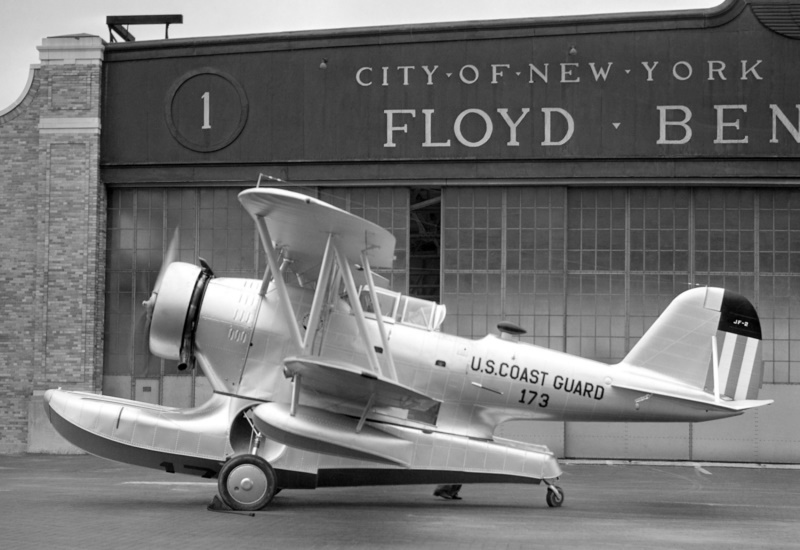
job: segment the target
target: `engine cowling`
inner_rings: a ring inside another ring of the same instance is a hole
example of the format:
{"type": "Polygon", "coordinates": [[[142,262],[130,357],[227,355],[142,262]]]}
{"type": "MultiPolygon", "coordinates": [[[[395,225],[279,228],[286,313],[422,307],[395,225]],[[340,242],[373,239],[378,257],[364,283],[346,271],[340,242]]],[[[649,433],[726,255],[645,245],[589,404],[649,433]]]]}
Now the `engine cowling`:
{"type": "Polygon", "coordinates": [[[149,345],[152,353],[161,358],[178,361],[184,366],[188,364],[192,351],[192,335],[206,286],[210,276],[204,269],[195,265],[181,262],[173,262],[166,269],[156,297],[149,334],[149,345]]]}

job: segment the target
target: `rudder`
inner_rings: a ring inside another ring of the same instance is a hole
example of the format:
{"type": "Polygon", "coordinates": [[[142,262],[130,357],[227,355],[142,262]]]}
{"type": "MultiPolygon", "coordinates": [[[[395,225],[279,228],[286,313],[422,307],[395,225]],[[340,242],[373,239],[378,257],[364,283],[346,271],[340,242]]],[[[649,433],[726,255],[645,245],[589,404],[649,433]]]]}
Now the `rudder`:
{"type": "MultiPolygon", "coordinates": [[[[763,365],[761,358],[761,344],[762,336],[759,318],[753,306],[745,297],[725,290],[720,306],[720,319],[716,335],[718,359],[718,380],[720,396],[735,400],[756,399],[762,383],[763,365]]],[[[708,368],[705,390],[714,393],[713,356],[708,368]]]]}

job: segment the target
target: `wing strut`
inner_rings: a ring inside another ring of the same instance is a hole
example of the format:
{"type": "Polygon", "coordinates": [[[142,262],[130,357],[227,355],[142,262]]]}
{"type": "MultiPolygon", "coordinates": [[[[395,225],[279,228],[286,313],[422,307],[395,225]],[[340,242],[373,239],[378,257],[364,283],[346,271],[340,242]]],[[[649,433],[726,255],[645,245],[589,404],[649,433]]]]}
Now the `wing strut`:
{"type": "Polygon", "coordinates": [[[329,234],[326,244],[319,276],[316,283],[316,288],[306,329],[303,347],[305,354],[310,354],[314,339],[321,316],[322,308],[324,304],[325,293],[327,292],[333,263],[333,253],[332,249],[333,239],[333,234],[329,234]]]}
{"type": "Polygon", "coordinates": [[[359,332],[362,338],[370,365],[374,372],[381,374],[390,380],[397,381],[397,375],[389,347],[387,334],[383,320],[366,249],[360,253],[371,298],[374,305],[380,337],[387,360],[387,367],[385,372],[369,339],[363,310],[360,303],[351,268],[346,255],[341,249],[334,234],[329,232],[326,244],[319,276],[305,333],[302,336],[278,262],[278,254],[273,244],[265,218],[258,215],[256,219],[268,263],[262,282],[261,293],[265,294],[270,280],[274,280],[280,303],[286,317],[291,335],[297,347],[303,349],[305,354],[309,354],[313,345],[313,339],[320,319],[333,266],[334,256],[348,293],[352,297],[351,302],[359,332]]]}
{"type": "Polygon", "coordinates": [[[312,353],[316,334],[328,299],[333,299],[331,280],[338,286],[340,280],[344,282],[350,299],[350,303],[371,370],[389,381],[397,382],[396,370],[388,346],[388,333],[380,313],[375,287],[375,278],[371,271],[370,264],[380,268],[391,267],[396,239],[391,233],[373,223],[317,199],[286,190],[268,188],[255,188],[240,192],[239,200],[256,222],[268,262],[259,291],[260,296],[266,296],[270,282],[274,279],[279,306],[294,346],[306,356],[312,353]],[[320,266],[314,294],[305,329],[300,324],[290,299],[290,295],[282,276],[282,268],[292,262],[300,286],[307,287],[311,281],[302,281],[299,275],[311,273],[313,266],[320,266]],[[378,311],[376,319],[383,350],[369,342],[372,327],[367,324],[353,276],[352,266],[358,262],[365,266],[365,274],[371,298],[378,311]],[[379,349],[387,357],[383,365],[377,354],[379,349]]]}
{"type": "Polygon", "coordinates": [[[301,374],[295,373],[292,378],[292,393],[290,407],[290,416],[295,416],[297,408],[299,404],[299,397],[301,385],[301,374]]]}
{"type": "Polygon", "coordinates": [[[273,244],[265,218],[262,216],[256,216],[257,225],[267,258],[269,270],[274,276],[273,277],[281,306],[288,321],[289,329],[295,344],[298,348],[304,348],[304,343],[301,335],[296,317],[292,308],[288,292],[279,267],[277,254],[273,244]]]}
{"type": "Polygon", "coordinates": [[[333,244],[337,262],[341,271],[347,292],[350,297],[350,305],[353,310],[358,330],[362,338],[370,365],[372,369],[375,373],[381,373],[380,365],[375,350],[368,337],[368,333],[366,327],[364,313],[359,300],[352,273],[345,254],[341,250],[338,241],[333,244]]]}
{"type": "Polygon", "coordinates": [[[362,430],[365,422],[369,413],[371,412],[376,399],[376,394],[372,393],[369,398],[357,425],[356,428],[356,433],[360,433],[362,430]]]}
{"type": "Polygon", "coordinates": [[[262,278],[262,283],[259,292],[259,296],[263,297],[266,295],[271,277],[271,270],[268,265],[264,271],[264,274],[262,278]]]}
{"type": "Polygon", "coordinates": [[[388,340],[385,327],[383,322],[383,318],[376,292],[373,278],[366,249],[361,254],[361,258],[370,294],[371,299],[375,309],[376,319],[383,347],[388,365],[388,378],[395,381],[397,380],[397,375],[388,340]]]}

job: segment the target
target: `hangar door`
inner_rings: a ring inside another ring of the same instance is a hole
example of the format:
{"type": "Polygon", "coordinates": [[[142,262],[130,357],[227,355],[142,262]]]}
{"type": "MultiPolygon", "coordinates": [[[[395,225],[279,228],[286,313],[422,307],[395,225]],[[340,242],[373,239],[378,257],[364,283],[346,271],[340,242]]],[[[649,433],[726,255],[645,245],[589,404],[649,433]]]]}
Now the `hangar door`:
{"type": "Polygon", "coordinates": [[[445,330],[469,337],[482,337],[505,318],[528,330],[522,340],[609,363],[619,362],[675,296],[695,285],[719,285],[747,296],[758,308],[764,333],[764,398],[776,398],[776,405],[729,420],[707,424],[683,424],[513,423],[501,428],[506,436],[548,444],[562,456],[589,458],[641,458],[792,462],[800,451],[800,434],[786,422],[800,413],[797,385],[800,380],[800,239],[800,190],[768,188],[502,187],[446,187],[443,191],[442,249],[443,267],[442,301],[449,307],[445,330]]]}

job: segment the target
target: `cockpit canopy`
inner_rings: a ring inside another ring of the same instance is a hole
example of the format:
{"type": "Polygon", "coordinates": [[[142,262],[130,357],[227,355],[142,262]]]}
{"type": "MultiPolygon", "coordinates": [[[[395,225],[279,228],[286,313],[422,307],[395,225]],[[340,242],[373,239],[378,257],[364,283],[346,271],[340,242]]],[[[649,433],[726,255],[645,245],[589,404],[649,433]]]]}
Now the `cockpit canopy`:
{"type": "MultiPolygon", "coordinates": [[[[446,315],[446,306],[430,301],[403,295],[397,292],[381,288],[375,288],[381,314],[385,322],[398,323],[428,330],[439,330],[446,315]]],[[[369,290],[366,286],[360,288],[359,298],[362,309],[367,317],[374,317],[376,313],[369,290]]]]}

